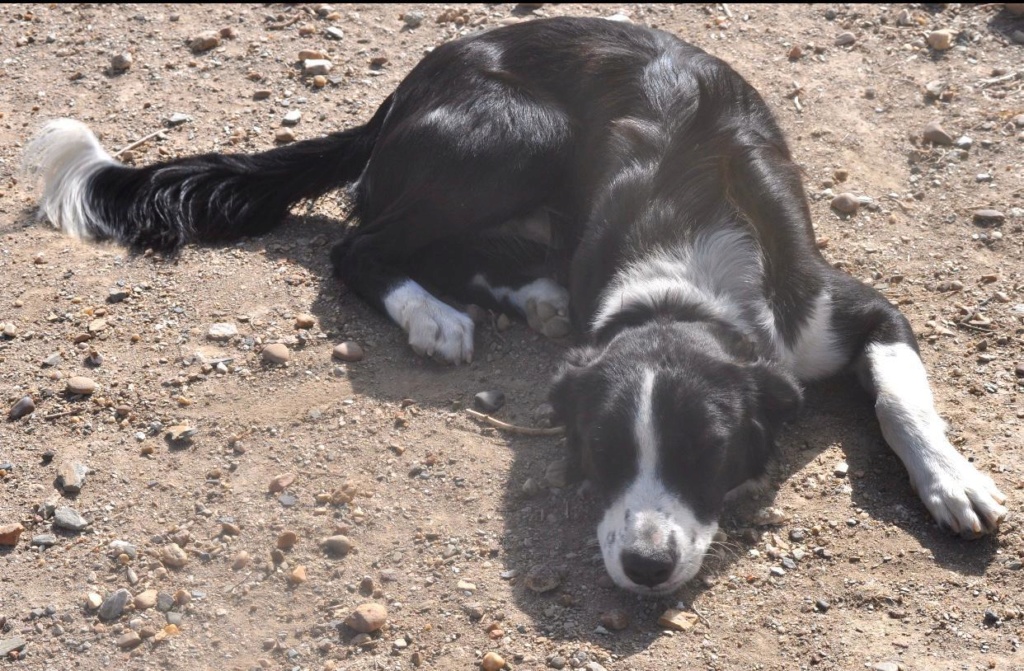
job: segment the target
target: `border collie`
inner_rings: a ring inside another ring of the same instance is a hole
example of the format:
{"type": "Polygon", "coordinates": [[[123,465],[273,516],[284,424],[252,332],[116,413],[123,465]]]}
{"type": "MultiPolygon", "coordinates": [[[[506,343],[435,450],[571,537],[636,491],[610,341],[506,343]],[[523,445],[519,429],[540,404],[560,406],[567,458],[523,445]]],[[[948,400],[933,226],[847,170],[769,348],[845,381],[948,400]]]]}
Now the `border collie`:
{"type": "Polygon", "coordinates": [[[882,295],[829,265],[816,248],[800,175],[777,123],[759,94],[727,64],[665,32],[600,19],[554,18],[495,29],[439,46],[419,63],[363,126],[252,155],[201,155],[133,169],[112,159],[83,124],[69,120],[52,121],[27,149],[29,168],[45,181],[40,215],[77,239],[116,241],[133,249],[175,250],[185,243],[225,240],[263,233],[283,222],[293,204],[349,185],[356,222],[330,254],[337,277],[404,329],[414,351],[452,363],[472,361],[474,324],[465,312],[438,299],[439,294],[517,312],[547,335],[564,335],[572,326],[579,339],[555,377],[550,399],[566,430],[571,465],[595,484],[605,500],[598,535],[607,571],[618,585],[642,594],[670,593],[695,575],[711,542],[728,492],[764,474],[778,429],[801,405],[801,384],[852,370],[872,396],[885,439],[906,466],[912,485],[938,523],[968,538],[995,531],[1006,514],[1004,494],[949,443],[935,408],[910,324],[882,295]]]}

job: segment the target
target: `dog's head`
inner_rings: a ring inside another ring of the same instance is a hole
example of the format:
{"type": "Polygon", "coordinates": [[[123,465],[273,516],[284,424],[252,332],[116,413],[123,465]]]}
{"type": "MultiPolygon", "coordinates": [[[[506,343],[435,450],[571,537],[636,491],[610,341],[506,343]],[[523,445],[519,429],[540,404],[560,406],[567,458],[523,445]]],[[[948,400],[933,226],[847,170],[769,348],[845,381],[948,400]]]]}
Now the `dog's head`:
{"type": "Polygon", "coordinates": [[[766,362],[740,358],[725,344],[730,338],[713,324],[653,324],[623,330],[602,348],[582,348],[571,351],[554,382],[550,398],[556,414],[566,426],[571,471],[575,465],[605,499],[598,535],[606,569],[618,585],[642,594],[670,593],[695,576],[716,531],[726,493],[762,473],[774,449],[774,431],[800,407],[801,395],[795,379],[766,362]]]}

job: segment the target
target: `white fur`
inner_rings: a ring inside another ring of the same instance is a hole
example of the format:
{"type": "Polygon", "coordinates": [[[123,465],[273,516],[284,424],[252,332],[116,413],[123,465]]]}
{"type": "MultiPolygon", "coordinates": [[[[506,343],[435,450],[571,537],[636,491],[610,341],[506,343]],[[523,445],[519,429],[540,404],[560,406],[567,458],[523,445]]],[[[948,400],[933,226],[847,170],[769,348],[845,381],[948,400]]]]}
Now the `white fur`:
{"type": "Polygon", "coordinates": [[[598,528],[598,538],[607,572],[619,586],[643,594],[660,594],[672,592],[695,576],[718,528],[717,523],[704,524],[698,521],[692,509],[669,490],[658,476],[659,438],[652,409],[655,372],[648,370],[644,374],[641,384],[640,402],[634,426],[634,435],[638,449],[638,470],[636,478],[606,510],[598,528]],[[663,583],[652,588],[635,583],[626,576],[622,561],[623,551],[664,550],[673,541],[678,561],[669,578],[663,583]]]}
{"type": "Polygon", "coordinates": [[[552,280],[545,278],[541,278],[516,289],[492,286],[483,275],[475,275],[470,284],[483,288],[497,300],[506,300],[520,310],[526,313],[532,300],[537,304],[544,303],[548,304],[555,313],[564,317],[567,313],[569,300],[568,291],[552,280]]]}
{"type": "Polygon", "coordinates": [[[636,304],[656,304],[669,300],[676,303],[699,303],[712,311],[718,318],[735,323],[745,319],[741,307],[761,298],[759,292],[762,270],[760,263],[751,259],[760,259],[760,252],[748,234],[740,228],[731,228],[700,235],[691,245],[677,249],[657,251],[627,265],[617,273],[605,291],[591,323],[591,329],[597,331],[623,309],[636,304]]]}
{"type": "Polygon", "coordinates": [[[833,306],[831,296],[826,290],[816,297],[805,323],[792,346],[782,348],[781,356],[782,362],[803,382],[821,379],[838,373],[848,362],[846,355],[836,343],[834,334],[831,327],[833,306]]]}
{"type": "Polygon", "coordinates": [[[1005,497],[989,477],[981,473],[949,443],[945,435],[945,425],[935,410],[925,371],[917,353],[907,344],[871,344],[866,349],[866,359],[877,394],[876,411],[885,439],[907,468],[912,485],[936,520],[964,536],[975,536],[995,529],[1006,514],[1005,497]]]}
{"type": "Polygon", "coordinates": [[[32,176],[43,181],[44,189],[40,202],[39,217],[48,219],[53,226],[78,239],[88,240],[95,237],[95,229],[103,225],[91,213],[87,195],[89,179],[99,170],[110,165],[120,165],[102,147],[95,136],[83,123],[70,119],[59,119],[48,123],[26,149],[25,170],[32,176]]]}
{"type": "Polygon", "coordinates": [[[473,353],[473,335],[474,325],[469,316],[434,297],[415,281],[407,279],[389,291],[383,300],[385,309],[390,317],[405,330],[409,337],[409,344],[417,354],[438,357],[450,363],[471,362],[473,353]]]}

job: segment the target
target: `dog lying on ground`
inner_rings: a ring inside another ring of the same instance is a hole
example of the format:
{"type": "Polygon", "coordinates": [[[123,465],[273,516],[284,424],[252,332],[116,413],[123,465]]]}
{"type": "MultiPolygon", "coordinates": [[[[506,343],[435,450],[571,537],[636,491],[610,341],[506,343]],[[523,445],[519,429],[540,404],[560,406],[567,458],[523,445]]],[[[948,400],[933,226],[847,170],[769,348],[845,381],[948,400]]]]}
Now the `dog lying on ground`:
{"type": "Polygon", "coordinates": [[[597,532],[607,570],[618,585],[643,594],[670,593],[696,574],[716,530],[726,493],[764,474],[779,426],[801,406],[801,384],[852,369],[872,396],[885,439],[906,466],[912,485],[938,523],[968,538],[995,531],[1006,513],[1004,495],[948,442],[932,399],[911,326],[882,295],[829,265],[817,251],[800,176],[776,121],[757,92],[725,63],[664,32],[600,19],[554,18],[495,29],[440,46],[420,62],[363,126],[252,155],[201,155],[133,169],[113,161],[85,126],[70,120],[53,121],[28,148],[29,167],[46,181],[40,211],[56,226],[77,238],[115,241],[134,249],[175,250],[187,242],[227,240],[266,232],[282,222],[293,204],[350,185],[355,225],[330,253],[338,278],[404,329],[414,351],[457,364],[473,356],[473,323],[466,313],[436,298],[440,294],[519,313],[541,332],[562,336],[572,324],[582,344],[569,352],[554,381],[550,400],[566,428],[572,466],[591,479],[606,502],[597,532]]]}

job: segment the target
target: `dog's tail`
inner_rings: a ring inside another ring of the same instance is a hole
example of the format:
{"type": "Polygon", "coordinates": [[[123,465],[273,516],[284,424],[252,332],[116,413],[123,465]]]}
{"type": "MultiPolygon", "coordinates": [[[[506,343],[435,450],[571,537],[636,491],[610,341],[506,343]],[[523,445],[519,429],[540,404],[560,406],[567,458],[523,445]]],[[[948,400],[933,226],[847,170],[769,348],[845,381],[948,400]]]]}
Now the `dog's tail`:
{"type": "Polygon", "coordinates": [[[175,250],[187,242],[227,240],[264,233],[283,221],[290,207],[299,201],[316,198],[358,179],[368,161],[392,100],[388,98],[367,125],[255,154],[199,155],[137,168],[125,167],[110,156],[86,126],[71,119],[52,120],[26,148],[26,171],[44,182],[38,215],[75,238],[91,240],[113,240],[134,249],[175,250]]]}

